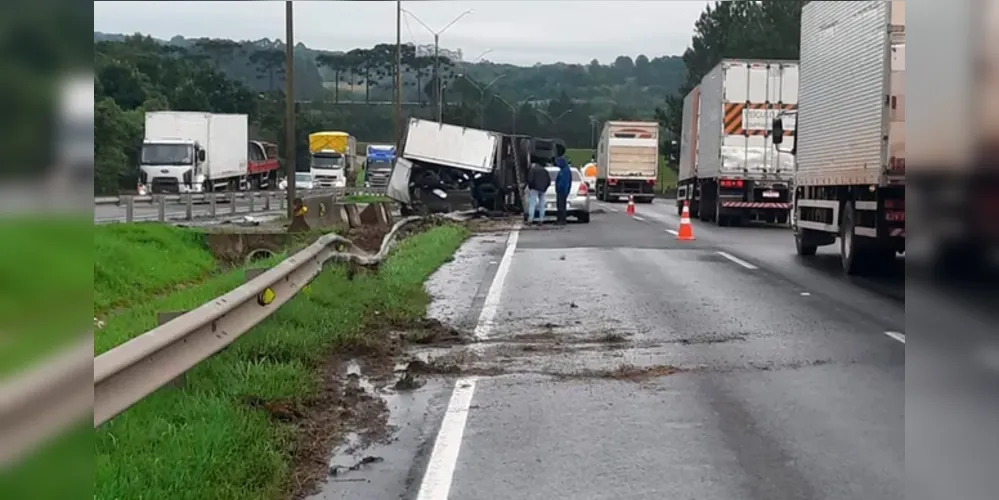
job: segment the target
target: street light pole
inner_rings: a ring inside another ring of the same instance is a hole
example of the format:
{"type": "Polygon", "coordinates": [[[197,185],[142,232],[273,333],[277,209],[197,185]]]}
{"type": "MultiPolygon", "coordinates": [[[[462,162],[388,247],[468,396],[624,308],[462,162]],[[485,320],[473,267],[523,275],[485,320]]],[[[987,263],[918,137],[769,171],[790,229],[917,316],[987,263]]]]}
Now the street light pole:
{"type": "Polygon", "coordinates": [[[286,106],[285,127],[285,143],[287,190],[287,213],[289,220],[293,219],[295,210],[294,205],[296,194],[295,178],[296,166],[295,123],[294,94],[294,59],[293,4],[292,0],[286,0],[285,87],[285,102],[286,106]]]}
{"type": "Polygon", "coordinates": [[[401,0],[397,0],[396,5],[396,50],[395,73],[395,104],[396,110],[395,125],[396,130],[395,139],[396,151],[400,151],[403,132],[402,117],[402,64],[401,41],[401,32],[402,4],[401,0]]]}
{"type": "Polygon", "coordinates": [[[439,40],[440,35],[462,18],[467,15],[472,13],[472,10],[468,10],[455,17],[453,20],[437,32],[432,29],[410,11],[399,8],[415,20],[434,36],[434,61],[433,74],[434,90],[437,108],[437,118],[440,125],[443,120],[443,104],[442,100],[443,90],[443,84],[440,77],[439,40]]]}

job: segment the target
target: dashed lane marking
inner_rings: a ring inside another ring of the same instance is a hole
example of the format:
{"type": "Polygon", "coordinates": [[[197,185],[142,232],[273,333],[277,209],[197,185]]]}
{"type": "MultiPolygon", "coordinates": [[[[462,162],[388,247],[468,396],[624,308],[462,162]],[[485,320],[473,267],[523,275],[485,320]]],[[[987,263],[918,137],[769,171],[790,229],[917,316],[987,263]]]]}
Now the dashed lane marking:
{"type": "Polygon", "coordinates": [[[717,254],[745,268],[750,270],[754,270],[758,269],[758,267],[726,252],[718,251],[717,254]]]}
{"type": "Polygon", "coordinates": [[[676,236],[680,235],[679,234],[678,231],[670,229],[666,229],[665,231],[670,234],[676,236]]]}
{"type": "Polygon", "coordinates": [[[904,344],[906,343],[905,334],[899,332],[891,331],[886,331],[883,333],[889,337],[904,344]]]}

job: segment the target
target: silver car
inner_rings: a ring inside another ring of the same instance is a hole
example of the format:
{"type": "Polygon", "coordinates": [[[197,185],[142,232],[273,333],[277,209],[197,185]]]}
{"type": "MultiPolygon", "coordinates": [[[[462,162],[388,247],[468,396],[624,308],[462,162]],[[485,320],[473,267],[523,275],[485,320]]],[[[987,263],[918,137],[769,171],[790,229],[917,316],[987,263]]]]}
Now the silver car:
{"type": "MultiPolygon", "coordinates": [[[[314,182],[311,173],[307,172],[296,172],[295,177],[295,181],[296,189],[301,190],[310,190],[314,189],[314,182]]],[[[283,190],[287,188],[288,181],[286,178],[279,181],[279,189],[283,190]]]]}
{"type": "MultiPolygon", "coordinates": [[[[577,168],[569,167],[572,174],[572,183],[567,201],[567,216],[573,217],[582,223],[590,223],[590,190],[584,181],[580,172],[577,168]]],[[[545,217],[557,217],[557,195],[554,188],[554,180],[557,176],[559,170],[555,167],[546,167],[553,182],[545,194],[545,217]]],[[[524,196],[524,220],[527,221],[527,205],[528,197],[524,196]]]]}

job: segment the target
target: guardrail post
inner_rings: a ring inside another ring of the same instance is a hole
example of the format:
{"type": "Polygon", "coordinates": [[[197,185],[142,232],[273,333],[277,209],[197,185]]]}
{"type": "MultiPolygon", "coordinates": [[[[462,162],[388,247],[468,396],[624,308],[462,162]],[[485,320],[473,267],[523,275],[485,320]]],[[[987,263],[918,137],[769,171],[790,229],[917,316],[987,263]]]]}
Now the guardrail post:
{"type": "Polygon", "coordinates": [[[271,209],[272,193],[268,192],[264,198],[264,211],[271,211],[271,209]]]}
{"type": "Polygon", "coordinates": [[[125,223],[132,223],[134,219],[134,196],[125,196],[125,223]]]}
{"type": "Polygon", "coordinates": [[[193,220],[193,194],[187,193],[185,199],[186,211],[185,215],[187,220],[193,220]]]}
{"type": "Polygon", "coordinates": [[[158,195],[157,198],[158,208],[158,218],[159,222],[166,222],[166,215],[165,211],[166,207],[166,197],[163,195],[158,195]]]}
{"type": "Polygon", "coordinates": [[[215,192],[206,193],[209,198],[209,216],[214,219],[216,217],[217,207],[217,198],[215,192]]]}
{"type": "Polygon", "coordinates": [[[235,215],[237,213],[236,206],[237,205],[236,200],[236,192],[234,191],[230,191],[229,193],[230,209],[230,213],[231,215],[235,215]]]}
{"type": "Polygon", "coordinates": [[[255,208],[255,204],[256,194],[251,192],[248,196],[248,201],[249,213],[253,213],[255,208]]]}
{"type": "MultiPolygon", "coordinates": [[[[157,312],[157,321],[160,326],[186,313],[188,311],[176,311],[172,312],[157,312]]],[[[170,386],[178,388],[182,388],[186,383],[186,373],[179,376],[164,386],[165,387],[170,386]]]]}

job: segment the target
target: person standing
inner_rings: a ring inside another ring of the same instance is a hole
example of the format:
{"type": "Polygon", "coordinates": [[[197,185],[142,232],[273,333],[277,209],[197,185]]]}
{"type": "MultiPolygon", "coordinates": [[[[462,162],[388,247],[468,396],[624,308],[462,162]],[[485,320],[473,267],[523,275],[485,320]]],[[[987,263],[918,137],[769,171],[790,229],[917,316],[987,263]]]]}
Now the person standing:
{"type": "Polygon", "coordinates": [[[535,214],[538,213],[537,218],[537,224],[541,226],[545,217],[545,194],[551,183],[551,179],[550,175],[545,167],[537,164],[533,164],[529,171],[527,178],[527,186],[529,190],[528,197],[528,204],[527,223],[531,224],[535,223],[535,214]]]}
{"type": "Polygon", "coordinates": [[[571,169],[567,160],[563,157],[558,157],[556,161],[559,170],[555,182],[557,201],[557,225],[562,226],[566,225],[567,219],[567,200],[571,189],[572,179],[571,169]]]}

